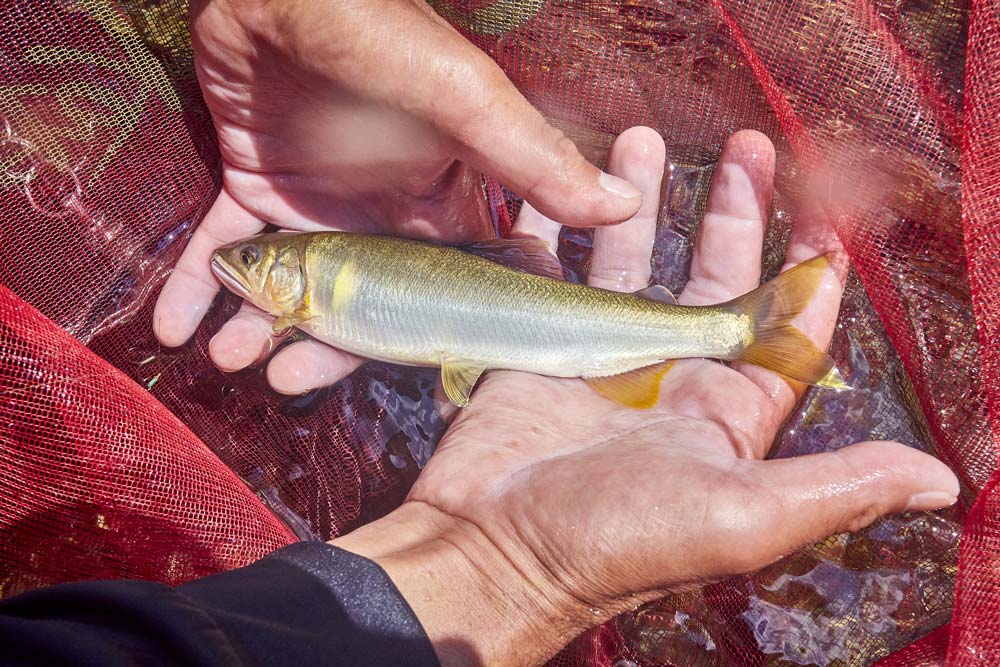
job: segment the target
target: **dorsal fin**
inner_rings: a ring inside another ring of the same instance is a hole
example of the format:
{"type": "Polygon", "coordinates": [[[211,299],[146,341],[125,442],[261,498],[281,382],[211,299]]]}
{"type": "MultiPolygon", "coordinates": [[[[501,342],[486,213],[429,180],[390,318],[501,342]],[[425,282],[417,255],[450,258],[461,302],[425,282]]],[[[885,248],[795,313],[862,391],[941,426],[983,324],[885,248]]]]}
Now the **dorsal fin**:
{"type": "Polygon", "coordinates": [[[609,376],[584,378],[587,383],[598,393],[606,398],[635,409],[648,409],[654,407],[659,400],[660,386],[662,379],[674,364],[675,360],[668,360],[621,374],[609,376]]]}
{"type": "Polygon", "coordinates": [[[564,279],[562,267],[558,260],[550,251],[546,242],[536,237],[522,237],[524,238],[496,239],[479,241],[458,245],[457,248],[515,270],[551,278],[564,279]]]}
{"type": "Polygon", "coordinates": [[[634,295],[672,305],[677,305],[678,301],[671,291],[660,285],[654,285],[635,291],[634,295]]]}

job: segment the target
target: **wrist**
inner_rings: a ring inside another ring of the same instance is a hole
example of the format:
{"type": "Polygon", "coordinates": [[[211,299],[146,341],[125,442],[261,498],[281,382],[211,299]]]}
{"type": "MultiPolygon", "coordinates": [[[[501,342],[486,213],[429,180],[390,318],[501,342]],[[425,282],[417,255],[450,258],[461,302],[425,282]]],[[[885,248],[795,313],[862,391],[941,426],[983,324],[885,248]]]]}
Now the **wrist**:
{"type": "Polygon", "coordinates": [[[539,665],[587,626],[577,608],[559,589],[542,586],[502,552],[483,531],[470,522],[450,516],[424,503],[409,501],[391,514],[330,543],[374,561],[386,571],[420,620],[444,667],[459,665],[539,665]]]}

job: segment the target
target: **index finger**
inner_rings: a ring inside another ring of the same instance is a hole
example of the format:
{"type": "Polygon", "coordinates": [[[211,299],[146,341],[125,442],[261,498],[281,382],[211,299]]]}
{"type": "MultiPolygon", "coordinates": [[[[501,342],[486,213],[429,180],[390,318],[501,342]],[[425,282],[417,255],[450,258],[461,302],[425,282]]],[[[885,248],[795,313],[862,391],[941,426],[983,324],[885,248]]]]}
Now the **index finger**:
{"type": "Polygon", "coordinates": [[[244,209],[223,189],[200,225],[196,229],[175,268],[161,291],[154,309],[153,322],[154,333],[161,344],[170,347],[176,347],[186,342],[197,328],[221,286],[212,273],[210,266],[211,255],[219,247],[257,233],[264,227],[264,222],[244,209]]]}
{"type": "Polygon", "coordinates": [[[638,186],[643,196],[642,204],[636,214],[628,221],[618,225],[598,228],[594,233],[593,251],[588,282],[590,286],[629,292],[644,288],[648,285],[651,271],[650,259],[655,239],[659,209],[660,193],[665,163],[665,148],[663,140],[656,131],[645,127],[633,127],[623,132],[613,144],[608,163],[608,171],[638,186]]]}

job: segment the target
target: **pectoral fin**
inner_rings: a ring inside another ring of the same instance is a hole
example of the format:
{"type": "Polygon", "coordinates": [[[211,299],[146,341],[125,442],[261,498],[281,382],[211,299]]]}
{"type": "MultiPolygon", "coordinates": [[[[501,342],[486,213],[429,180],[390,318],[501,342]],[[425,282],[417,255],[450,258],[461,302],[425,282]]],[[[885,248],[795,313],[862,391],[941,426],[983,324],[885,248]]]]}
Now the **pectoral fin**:
{"type": "Polygon", "coordinates": [[[631,408],[638,409],[648,409],[654,407],[659,399],[661,381],[665,375],[676,362],[671,360],[612,376],[583,378],[600,395],[631,408]]]}
{"type": "Polygon", "coordinates": [[[657,301],[673,305],[677,305],[678,301],[671,291],[664,287],[659,285],[654,285],[634,292],[635,295],[648,299],[657,301]]]}
{"type": "Polygon", "coordinates": [[[301,306],[294,311],[278,317],[273,324],[273,331],[277,334],[281,334],[288,331],[291,328],[307,321],[314,316],[307,307],[301,306]]]}
{"type": "Polygon", "coordinates": [[[558,260],[549,250],[548,246],[542,239],[532,237],[497,239],[473,242],[457,246],[462,250],[518,271],[559,279],[564,279],[562,267],[558,260]]]}
{"type": "Polygon", "coordinates": [[[485,366],[478,362],[446,356],[442,358],[441,367],[442,382],[445,392],[450,400],[456,405],[463,408],[469,405],[471,393],[479,378],[485,370],[485,366]]]}

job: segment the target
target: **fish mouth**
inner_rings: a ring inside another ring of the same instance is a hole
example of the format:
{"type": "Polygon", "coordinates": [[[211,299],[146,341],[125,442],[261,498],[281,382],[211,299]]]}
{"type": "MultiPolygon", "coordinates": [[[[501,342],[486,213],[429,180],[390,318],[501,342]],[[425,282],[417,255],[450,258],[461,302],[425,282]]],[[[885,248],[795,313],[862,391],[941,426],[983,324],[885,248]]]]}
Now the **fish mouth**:
{"type": "Polygon", "coordinates": [[[217,279],[231,291],[242,298],[248,298],[250,294],[250,285],[246,278],[237,271],[232,268],[219,254],[214,254],[211,260],[211,268],[217,279]]]}

